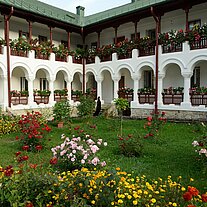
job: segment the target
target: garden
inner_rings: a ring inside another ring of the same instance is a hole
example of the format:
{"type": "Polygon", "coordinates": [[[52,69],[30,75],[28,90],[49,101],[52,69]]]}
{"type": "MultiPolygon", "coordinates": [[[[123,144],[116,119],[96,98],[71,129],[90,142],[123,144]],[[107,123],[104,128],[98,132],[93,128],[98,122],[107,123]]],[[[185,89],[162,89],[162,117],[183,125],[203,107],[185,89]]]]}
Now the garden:
{"type": "Polygon", "coordinates": [[[1,159],[0,166],[0,206],[7,207],[54,207],[58,206],[67,207],[106,207],[113,206],[130,207],[134,206],[147,207],[153,206],[158,207],[169,207],[173,206],[188,207],[207,207],[207,170],[206,161],[207,151],[206,147],[207,141],[207,131],[206,124],[202,122],[190,123],[179,123],[167,120],[165,111],[160,111],[158,115],[153,113],[144,120],[125,119],[122,115],[128,106],[128,102],[121,98],[114,100],[118,113],[116,117],[111,117],[104,113],[93,118],[95,103],[90,97],[81,96],[79,107],[77,107],[79,117],[69,117],[73,107],[66,101],[57,102],[53,108],[52,112],[46,111],[39,112],[35,111],[19,116],[13,116],[7,113],[0,112],[0,155],[1,159]],[[64,123],[63,127],[57,128],[59,121],[64,123]],[[52,115],[54,120],[48,122],[48,117],[52,115]]]}

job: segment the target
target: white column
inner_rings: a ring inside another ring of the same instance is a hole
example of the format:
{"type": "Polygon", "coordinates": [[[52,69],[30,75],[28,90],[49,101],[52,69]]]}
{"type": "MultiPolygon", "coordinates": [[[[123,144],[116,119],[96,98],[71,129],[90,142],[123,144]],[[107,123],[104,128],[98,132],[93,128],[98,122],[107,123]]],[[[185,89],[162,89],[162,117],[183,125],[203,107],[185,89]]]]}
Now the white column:
{"type": "Polygon", "coordinates": [[[136,106],[139,104],[138,97],[138,93],[137,95],[139,86],[139,81],[141,78],[141,76],[135,76],[133,77],[132,78],[134,82],[134,88],[133,86],[134,91],[133,96],[133,101],[131,103],[131,107],[136,106]]]}
{"type": "Polygon", "coordinates": [[[96,78],[97,84],[97,97],[100,97],[100,100],[103,101],[102,98],[102,84],[103,78],[96,78]]]}
{"type": "Polygon", "coordinates": [[[162,95],[163,87],[163,78],[166,76],[163,74],[158,74],[158,105],[163,105],[162,95]]]}
{"type": "Polygon", "coordinates": [[[49,103],[50,105],[54,105],[55,104],[54,97],[54,80],[56,79],[50,78],[49,81],[49,89],[51,92],[49,99],[49,103]]]}
{"type": "Polygon", "coordinates": [[[114,85],[114,99],[117,99],[118,97],[119,83],[120,77],[113,77],[114,85]]]}
{"type": "Polygon", "coordinates": [[[28,93],[29,91],[28,104],[29,106],[33,105],[34,101],[33,92],[34,87],[33,89],[33,82],[35,78],[36,77],[31,76],[27,76],[29,77],[26,77],[28,81],[28,93]]]}
{"type": "Polygon", "coordinates": [[[186,72],[181,75],[184,77],[184,99],[182,103],[181,102],[181,106],[184,106],[185,108],[191,106],[189,91],[190,87],[191,80],[191,76],[194,75],[190,72],[186,72]]]}
{"type": "Polygon", "coordinates": [[[5,110],[6,108],[7,106],[8,108],[8,85],[7,80],[8,82],[7,76],[2,75],[1,77],[3,81],[3,98],[2,96],[3,102],[3,108],[1,109],[5,110]]]}
{"type": "Polygon", "coordinates": [[[67,98],[71,103],[71,89],[72,91],[71,86],[71,80],[65,80],[67,83],[68,96],[67,98]]]}

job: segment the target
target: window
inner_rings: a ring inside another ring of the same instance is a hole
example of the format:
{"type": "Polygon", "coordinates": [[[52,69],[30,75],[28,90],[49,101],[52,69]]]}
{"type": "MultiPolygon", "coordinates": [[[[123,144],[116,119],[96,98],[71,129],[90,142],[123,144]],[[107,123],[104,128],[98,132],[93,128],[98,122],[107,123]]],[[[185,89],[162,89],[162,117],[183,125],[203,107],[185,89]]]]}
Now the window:
{"type": "Polygon", "coordinates": [[[29,39],[29,33],[28,32],[24,32],[20,30],[19,33],[19,37],[22,38],[29,39]]]}
{"type": "Polygon", "coordinates": [[[121,88],[125,87],[125,76],[121,76],[121,79],[119,81],[119,88],[121,88]]]}
{"type": "Polygon", "coordinates": [[[43,36],[39,35],[38,37],[39,41],[39,43],[46,42],[47,41],[47,37],[45,36],[43,36]]]}
{"type": "Polygon", "coordinates": [[[47,79],[45,78],[40,78],[40,90],[48,90],[48,84],[49,86],[47,79]]]}
{"type": "Polygon", "coordinates": [[[97,47],[97,42],[92,42],[91,45],[91,49],[96,49],[97,47]]]}
{"type": "MultiPolygon", "coordinates": [[[[121,37],[117,37],[117,43],[121,42],[125,40],[125,36],[119,36],[121,37]]],[[[114,44],[115,42],[115,37],[114,39],[114,44]]]]}
{"type": "Polygon", "coordinates": [[[151,39],[155,39],[156,37],[156,30],[154,29],[149,29],[151,30],[146,30],[146,36],[147,36],[151,39]]]}
{"type": "Polygon", "coordinates": [[[197,20],[190,21],[189,20],[188,25],[189,30],[192,30],[195,25],[198,25],[200,28],[201,24],[201,19],[199,19],[197,20]]]}
{"type": "Polygon", "coordinates": [[[64,79],[64,87],[66,90],[67,86],[67,83],[64,79]]]}
{"type": "Polygon", "coordinates": [[[198,86],[196,87],[200,87],[200,67],[198,66],[199,67],[195,67],[193,71],[193,76],[191,78],[191,87],[198,86]]]}
{"type": "Polygon", "coordinates": [[[153,78],[154,76],[153,71],[144,71],[144,87],[147,88],[154,88],[153,85],[153,78]]]}
{"type": "Polygon", "coordinates": [[[26,78],[24,77],[20,77],[20,90],[23,91],[25,90],[28,91],[28,82],[26,78]]]}
{"type": "MultiPolygon", "coordinates": [[[[135,39],[135,33],[131,34],[131,41],[134,41],[135,39]]],[[[137,33],[137,38],[140,39],[140,32],[137,33]]]]}

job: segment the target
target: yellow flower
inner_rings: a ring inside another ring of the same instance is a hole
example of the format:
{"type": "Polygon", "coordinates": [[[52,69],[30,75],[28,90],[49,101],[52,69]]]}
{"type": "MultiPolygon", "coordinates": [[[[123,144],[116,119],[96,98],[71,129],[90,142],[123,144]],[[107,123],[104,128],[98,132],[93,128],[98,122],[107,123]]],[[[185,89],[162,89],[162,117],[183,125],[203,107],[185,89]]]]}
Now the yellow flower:
{"type": "Polygon", "coordinates": [[[182,187],[181,190],[184,191],[186,190],[185,187],[182,187]]]}
{"type": "Polygon", "coordinates": [[[172,204],[174,205],[172,206],[177,207],[177,204],[175,203],[172,204]]]}
{"type": "Polygon", "coordinates": [[[190,182],[193,182],[195,180],[192,178],[190,178],[190,182]]]}
{"type": "Polygon", "coordinates": [[[120,171],[120,168],[118,167],[115,169],[118,171],[120,171]]]}
{"type": "Polygon", "coordinates": [[[129,195],[126,197],[130,200],[132,197],[133,196],[129,195]]]}
{"type": "Polygon", "coordinates": [[[94,206],[95,202],[94,199],[93,201],[92,199],[91,204],[93,204],[94,206]]]}
{"type": "Polygon", "coordinates": [[[113,202],[111,202],[111,204],[113,207],[115,203],[113,202]]]}
{"type": "Polygon", "coordinates": [[[122,198],[121,200],[120,198],[118,201],[118,204],[122,204],[123,202],[122,198]]]}
{"type": "Polygon", "coordinates": [[[152,203],[156,203],[156,199],[154,198],[152,198],[151,201],[152,203]]]}
{"type": "Polygon", "coordinates": [[[133,200],[133,205],[137,205],[138,204],[137,200],[133,200]]]}

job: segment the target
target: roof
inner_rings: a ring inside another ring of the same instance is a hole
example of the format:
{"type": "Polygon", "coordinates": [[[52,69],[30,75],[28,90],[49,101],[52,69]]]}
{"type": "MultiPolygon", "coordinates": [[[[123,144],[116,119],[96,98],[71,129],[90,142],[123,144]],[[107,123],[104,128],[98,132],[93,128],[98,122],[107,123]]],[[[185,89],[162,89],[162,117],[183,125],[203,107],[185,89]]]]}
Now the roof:
{"type": "Polygon", "coordinates": [[[125,14],[135,11],[139,10],[164,2],[169,1],[167,0],[136,0],[135,2],[126,4],[122,6],[121,6],[102,12],[88,16],[82,17],[81,16],[53,6],[47,4],[36,0],[0,0],[0,4],[9,5],[22,10],[31,12],[32,13],[37,14],[50,18],[72,24],[77,26],[81,26],[81,27],[96,23],[119,16],[125,14]]]}

